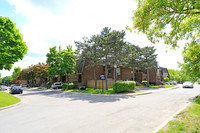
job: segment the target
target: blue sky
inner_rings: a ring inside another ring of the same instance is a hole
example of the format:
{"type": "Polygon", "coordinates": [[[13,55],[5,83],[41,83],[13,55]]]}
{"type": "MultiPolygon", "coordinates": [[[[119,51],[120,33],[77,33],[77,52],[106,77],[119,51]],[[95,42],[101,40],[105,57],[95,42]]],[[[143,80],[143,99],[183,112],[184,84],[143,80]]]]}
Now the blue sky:
{"type": "MultiPolygon", "coordinates": [[[[0,0],[0,15],[10,18],[16,25],[20,32],[23,36],[24,40],[29,48],[28,53],[23,60],[15,63],[13,68],[16,67],[26,68],[31,65],[40,62],[46,62],[46,55],[49,51],[49,47],[57,46],[61,45],[64,49],[70,43],[75,49],[74,41],[79,41],[82,37],[97,34],[105,27],[110,27],[114,30],[124,30],[127,25],[132,27],[132,12],[137,8],[137,3],[132,0],[128,0],[124,1],[120,0],[65,0],[0,0]]],[[[161,41],[159,44],[155,45],[148,41],[145,35],[141,34],[131,33],[128,31],[126,31],[126,40],[141,47],[148,46],[156,46],[157,50],[159,64],[164,67],[176,69],[178,68],[177,61],[182,61],[181,52],[181,48],[176,51],[170,51],[165,44],[164,46],[161,41]],[[168,50],[168,53],[165,51],[168,50]]],[[[2,73],[2,77],[12,75],[13,69],[10,71],[2,70],[0,73],[2,73]]]]}

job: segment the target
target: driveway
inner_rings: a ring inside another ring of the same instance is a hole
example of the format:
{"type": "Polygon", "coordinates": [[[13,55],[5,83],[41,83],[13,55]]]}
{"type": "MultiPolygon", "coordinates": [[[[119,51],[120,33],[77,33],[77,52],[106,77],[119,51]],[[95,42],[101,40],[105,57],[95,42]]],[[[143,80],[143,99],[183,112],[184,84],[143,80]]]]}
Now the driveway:
{"type": "Polygon", "coordinates": [[[83,94],[77,94],[59,91],[32,90],[25,89],[24,94],[16,95],[23,99],[23,103],[15,107],[0,111],[0,133],[151,133],[156,129],[171,116],[190,102],[196,95],[200,94],[200,90],[197,84],[194,89],[184,89],[182,88],[157,92],[151,94],[134,96],[129,95],[119,96],[102,96],[83,94]]]}

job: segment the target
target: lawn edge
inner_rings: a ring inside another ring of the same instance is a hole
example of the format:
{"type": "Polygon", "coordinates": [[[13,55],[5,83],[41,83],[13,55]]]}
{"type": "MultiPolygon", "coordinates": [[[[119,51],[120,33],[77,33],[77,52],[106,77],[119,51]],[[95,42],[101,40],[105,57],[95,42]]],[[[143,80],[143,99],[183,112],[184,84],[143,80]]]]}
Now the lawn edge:
{"type": "MultiPolygon", "coordinates": [[[[16,97],[20,99],[20,103],[19,101],[18,103],[7,106],[3,107],[0,107],[0,111],[6,109],[16,106],[22,103],[24,101],[20,98],[18,97],[16,97]]],[[[12,95],[15,97],[17,96],[12,95]]]]}
{"type": "Polygon", "coordinates": [[[193,104],[194,103],[190,102],[188,103],[183,107],[180,109],[170,117],[159,126],[151,133],[156,133],[161,129],[168,124],[168,122],[174,119],[181,111],[185,110],[185,109],[193,104]]]}

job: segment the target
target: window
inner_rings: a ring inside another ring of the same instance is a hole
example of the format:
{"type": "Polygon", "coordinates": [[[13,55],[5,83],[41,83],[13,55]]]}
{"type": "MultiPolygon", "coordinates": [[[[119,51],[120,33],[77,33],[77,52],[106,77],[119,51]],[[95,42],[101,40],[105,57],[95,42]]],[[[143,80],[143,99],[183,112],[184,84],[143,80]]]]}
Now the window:
{"type": "Polygon", "coordinates": [[[78,77],[78,82],[82,82],[82,75],[80,73],[78,77]]]}
{"type": "Polygon", "coordinates": [[[108,76],[112,75],[111,74],[111,70],[108,70],[108,76]]]}
{"type": "Polygon", "coordinates": [[[120,75],[120,68],[117,68],[116,71],[117,75],[120,75]]]}

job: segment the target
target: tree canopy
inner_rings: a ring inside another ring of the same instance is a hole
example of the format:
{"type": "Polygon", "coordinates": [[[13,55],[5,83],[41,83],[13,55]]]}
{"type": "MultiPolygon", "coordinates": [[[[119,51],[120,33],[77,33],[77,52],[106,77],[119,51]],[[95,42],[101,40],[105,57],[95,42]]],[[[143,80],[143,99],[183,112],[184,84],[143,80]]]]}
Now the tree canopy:
{"type": "Polygon", "coordinates": [[[12,76],[7,76],[2,78],[2,83],[7,84],[11,84],[12,80],[13,80],[12,76]]]}
{"type": "Polygon", "coordinates": [[[21,34],[17,28],[16,29],[15,25],[9,18],[0,16],[0,70],[4,69],[9,70],[13,67],[11,66],[20,59],[22,60],[23,59],[25,54],[27,53],[27,49],[28,49],[25,42],[24,43],[23,38],[21,34]]]}
{"type": "Polygon", "coordinates": [[[134,13],[133,20],[134,24],[134,28],[146,34],[149,40],[154,43],[159,41],[159,39],[164,39],[165,43],[171,45],[172,47],[176,47],[177,45],[178,40],[187,39],[185,40],[191,41],[191,40],[196,42],[199,43],[200,35],[200,4],[199,0],[186,0],[182,1],[176,0],[140,0],[138,4],[137,10],[134,13]]]}
{"type": "Polygon", "coordinates": [[[21,68],[20,67],[16,67],[15,66],[14,71],[12,74],[12,78],[15,79],[16,79],[21,71],[21,68]]]}
{"type": "Polygon", "coordinates": [[[67,48],[62,50],[60,46],[57,52],[56,47],[57,46],[50,48],[50,52],[46,55],[47,57],[47,61],[45,62],[49,65],[48,68],[48,75],[54,77],[58,75],[59,76],[65,76],[74,73],[76,61],[75,56],[75,50],[74,52],[71,45],[69,45],[66,47],[67,48]]]}
{"type": "Polygon", "coordinates": [[[151,42],[155,43],[160,41],[161,39],[164,40],[164,43],[169,45],[173,48],[178,47],[178,40],[185,40],[185,48],[183,52],[184,59],[184,63],[180,65],[184,71],[197,77],[200,77],[200,57],[199,59],[200,51],[200,0],[182,0],[184,1],[176,0],[138,0],[138,6],[133,16],[133,28],[140,32],[142,32],[147,35],[147,37],[151,42]]]}
{"type": "Polygon", "coordinates": [[[187,81],[193,81],[193,82],[197,81],[197,78],[193,76],[187,74],[183,71],[174,70],[172,69],[168,69],[170,76],[170,80],[173,80],[179,82],[179,83],[187,81]]]}

